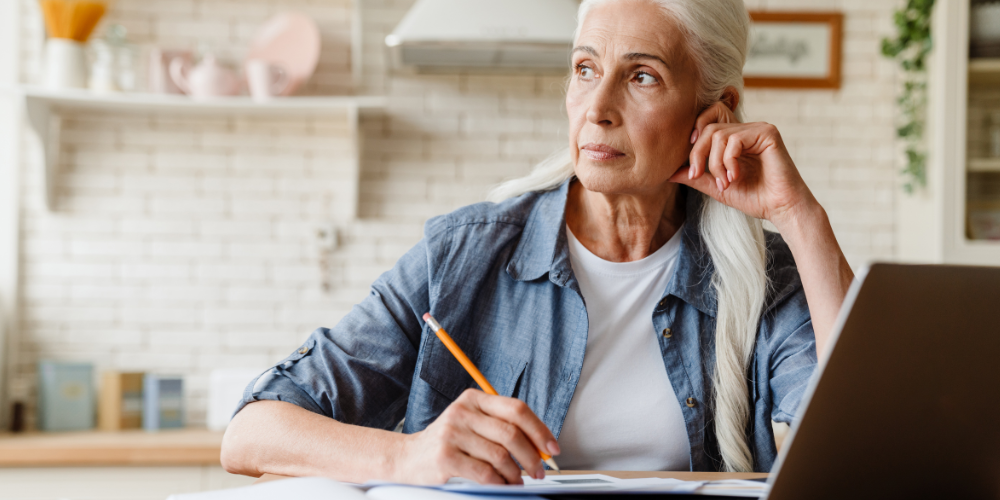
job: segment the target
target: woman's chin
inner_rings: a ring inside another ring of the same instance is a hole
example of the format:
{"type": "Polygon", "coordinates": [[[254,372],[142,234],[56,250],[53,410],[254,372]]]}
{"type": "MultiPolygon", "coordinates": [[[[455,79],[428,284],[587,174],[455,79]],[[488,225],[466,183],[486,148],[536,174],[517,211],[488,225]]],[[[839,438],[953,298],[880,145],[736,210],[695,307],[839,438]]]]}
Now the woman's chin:
{"type": "Polygon", "coordinates": [[[586,167],[582,168],[578,166],[575,170],[576,175],[583,187],[589,191],[607,194],[622,194],[636,191],[642,188],[643,182],[628,169],[619,169],[603,167],[586,167]]]}
{"type": "Polygon", "coordinates": [[[573,170],[585,190],[606,194],[638,194],[666,181],[670,177],[639,175],[634,168],[634,164],[630,165],[595,164],[589,162],[579,161],[573,170]]]}

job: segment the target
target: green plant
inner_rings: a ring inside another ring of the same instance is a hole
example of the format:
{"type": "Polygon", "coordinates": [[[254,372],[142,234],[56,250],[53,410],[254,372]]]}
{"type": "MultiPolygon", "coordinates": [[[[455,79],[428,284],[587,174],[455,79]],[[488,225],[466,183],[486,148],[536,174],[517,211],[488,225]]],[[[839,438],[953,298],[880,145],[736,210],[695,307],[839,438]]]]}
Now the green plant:
{"type": "Polygon", "coordinates": [[[883,38],[881,48],[882,54],[899,62],[904,74],[904,80],[897,101],[899,106],[902,123],[896,128],[897,136],[905,141],[907,163],[902,172],[905,178],[904,189],[907,193],[912,193],[916,188],[926,186],[926,148],[923,140],[927,99],[927,83],[926,58],[932,48],[931,25],[931,12],[935,0],[907,0],[905,7],[894,12],[893,20],[897,31],[895,38],[883,38]]]}

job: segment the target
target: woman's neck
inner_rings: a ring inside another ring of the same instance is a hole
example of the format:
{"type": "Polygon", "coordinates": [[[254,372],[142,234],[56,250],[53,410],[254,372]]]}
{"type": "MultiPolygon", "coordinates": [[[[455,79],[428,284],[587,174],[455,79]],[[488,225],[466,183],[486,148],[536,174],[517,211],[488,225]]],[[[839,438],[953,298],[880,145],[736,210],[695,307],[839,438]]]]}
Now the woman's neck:
{"type": "Polygon", "coordinates": [[[569,188],[566,210],[566,222],[576,238],[589,250],[602,259],[614,262],[625,262],[639,260],[653,253],[668,241],[677,231],[685,220],[683,193],[678,184],[669,183],[662,189],[652,193],[620,195],[611,195],[589,191],[578,181],[573,181],[569,188]]]}

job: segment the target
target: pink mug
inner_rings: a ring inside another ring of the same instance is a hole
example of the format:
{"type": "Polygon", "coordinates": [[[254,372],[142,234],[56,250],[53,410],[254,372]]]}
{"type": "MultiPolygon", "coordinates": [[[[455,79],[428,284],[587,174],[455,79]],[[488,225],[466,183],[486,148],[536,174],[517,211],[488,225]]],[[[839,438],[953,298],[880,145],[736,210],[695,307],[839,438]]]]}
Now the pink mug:
{"type": "Polygon", "coordinates": [[[153,48],[150,54],[148,82],[148,90],[153,93],[170,94],[183,94],[184,92],[176,85],[171,77],[169,68],[172,60],[179,58],[183,61],[183,66],[185,66],[185,72],[192,64],[192,55],[190,51],[182,50],[169,50],[157,48],[153,48]]]}
{"type": "Polygon", "coordinates": [[[238,95],[240,86],[239,79],[235,73],[217,62],[214,56],[210,54],[205,56],[197,66],[189,69],[184,59],[176,58],[172,60],[169,69],[172,80],[181,90],[196,99],[208,99],[220,97],[238,95]]]}
{"type": "Polygon", "coordinates": [[[246,61],[245,66],[248,87],[251,97],[256,101],[266,101],[271,99],[275,96],[280,95],[287,89],[290,82],[287,72],[280,66],[261,59],[253,59],[246,61]]]}

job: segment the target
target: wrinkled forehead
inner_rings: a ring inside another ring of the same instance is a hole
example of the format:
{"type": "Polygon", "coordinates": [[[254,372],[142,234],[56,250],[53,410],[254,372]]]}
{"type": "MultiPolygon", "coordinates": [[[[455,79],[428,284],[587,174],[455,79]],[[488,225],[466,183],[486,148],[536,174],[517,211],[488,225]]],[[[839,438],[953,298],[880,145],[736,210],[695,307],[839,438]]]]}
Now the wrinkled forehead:
{"type": "Polygon", "coordinates": [[[672,17],[653,1],[647,0],[613,0],[599,3],[590,9],[579,28],[574,47],[590,47],[601,57],[618,57],[631,53],[644,53],[656,55],[668,63],[675,62],[680,64],[687,55],[684,42],[684,35],[672,17]]]}

